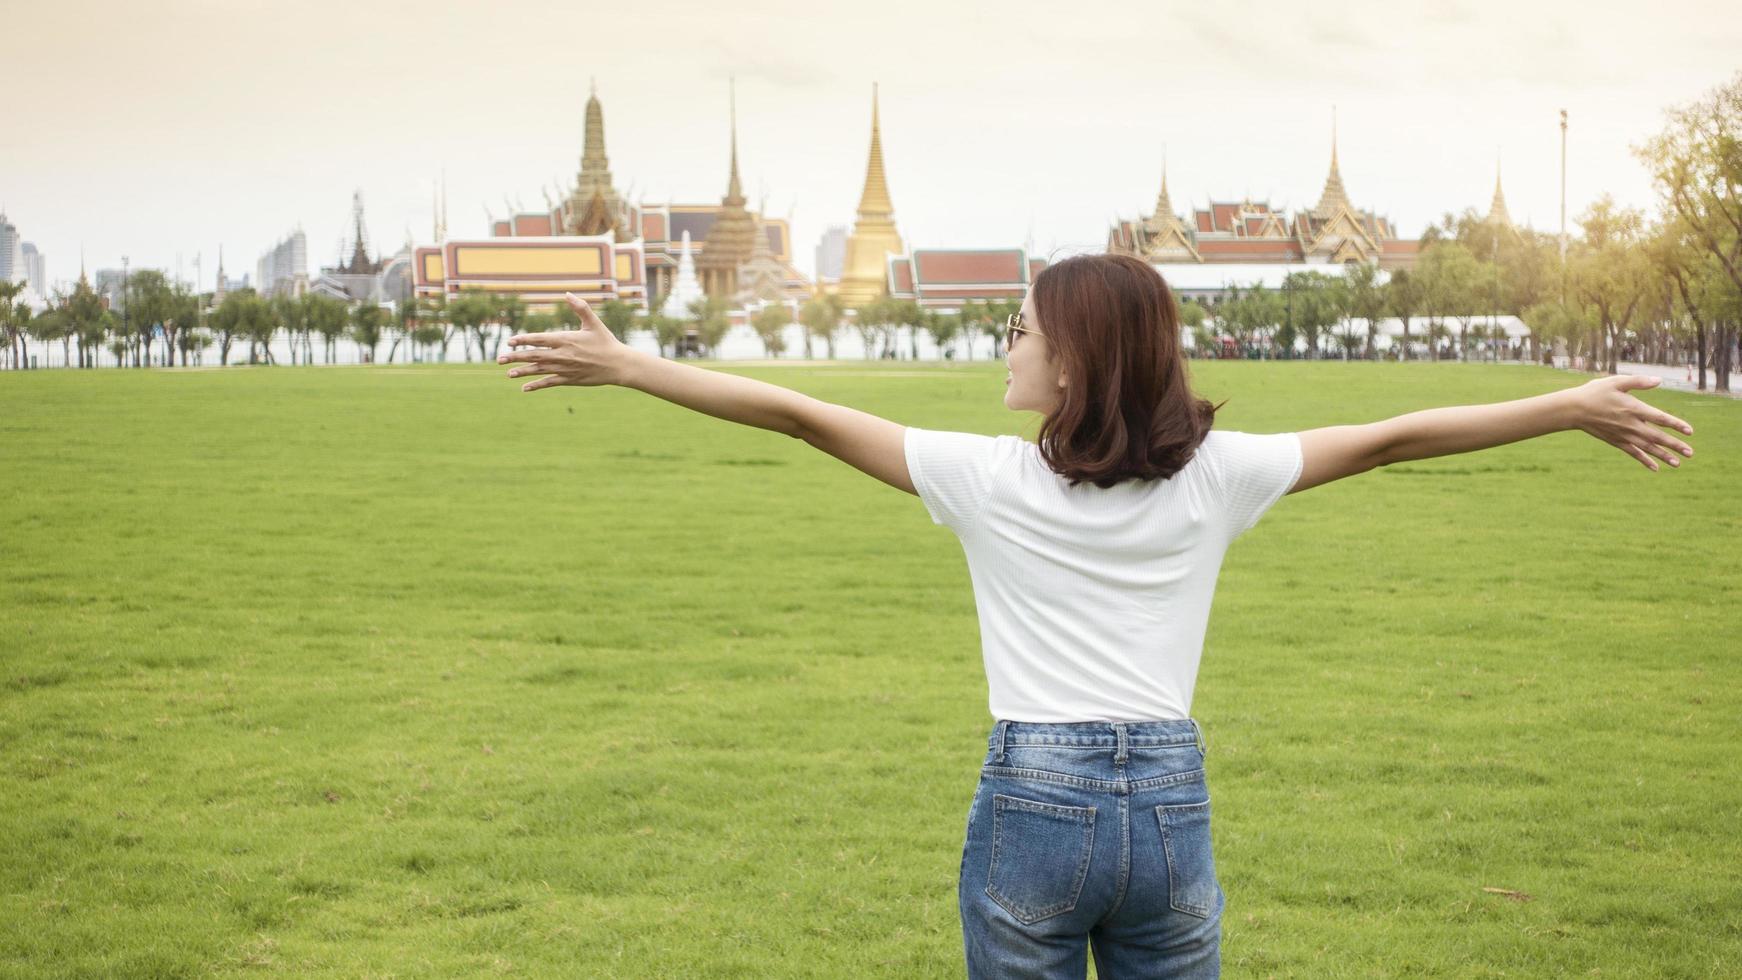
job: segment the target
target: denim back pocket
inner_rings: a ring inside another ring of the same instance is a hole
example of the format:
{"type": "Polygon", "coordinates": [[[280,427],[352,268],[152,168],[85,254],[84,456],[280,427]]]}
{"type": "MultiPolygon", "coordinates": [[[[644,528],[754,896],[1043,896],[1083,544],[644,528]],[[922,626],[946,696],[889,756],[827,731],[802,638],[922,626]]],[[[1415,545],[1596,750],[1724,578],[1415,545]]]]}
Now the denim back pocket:
{"type": "Polygon", "coordinates": [[[1092,855],[1095,809],[1038,802],[995,793],[993,804],[993,833],[987,895],[1026,925],[1074,909],[1085,881],[1092,855]]]}
{"type": "Polygon", "coordinates": [[[1169,873],[1170,905],[1174,910],[1207,919],[1215,910],[1219,891],[1212,854],[1210,831],[1210,805],[1207,800],[1202,803],[1158,806],[1156,810],[1169,873]]]}

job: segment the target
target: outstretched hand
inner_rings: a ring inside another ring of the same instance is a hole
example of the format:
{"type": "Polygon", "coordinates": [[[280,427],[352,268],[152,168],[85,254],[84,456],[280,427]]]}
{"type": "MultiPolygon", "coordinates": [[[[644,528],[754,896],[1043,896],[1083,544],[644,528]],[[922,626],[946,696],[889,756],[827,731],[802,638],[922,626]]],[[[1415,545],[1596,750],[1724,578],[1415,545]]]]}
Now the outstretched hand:
{"type": "Polygon", "coordinates": [[[1619,448],[1653,471],[1659,470],[1658,458],[1677,468],[1681,460],[1675,454],[1691,457],[1693,450],[1687,443],[1659,428],[1663,427],[1692,435],[1691,425],[1640,400],[1628,391],[1655,387],[1661,382],[1658,377],[1646,375],[1617,375],[1594,379],[1574,390],[1578,407],[1576,428],[1619,448]]]}
{"type": "Polygon", "coordinates": [[[616,338],[585,301],[572,294],[566,294],[567,303],[581,317],[581,328],[576,330],[513,335],[506,343],[515,349],[498,354],[498,364],[520,362],[506,373],[511,378],[532,375],[545,375],[523,384],[522,390],[527,392],[562,385],[592,386],[621,383],[625,366],[634,351],[616,338]]]}

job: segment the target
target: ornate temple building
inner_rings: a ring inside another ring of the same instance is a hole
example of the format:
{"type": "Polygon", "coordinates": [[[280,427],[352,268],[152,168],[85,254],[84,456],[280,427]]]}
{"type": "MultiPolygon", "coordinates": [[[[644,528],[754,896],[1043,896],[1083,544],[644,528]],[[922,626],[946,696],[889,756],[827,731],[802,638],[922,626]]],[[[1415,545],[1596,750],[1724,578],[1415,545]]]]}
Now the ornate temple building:
{"type": "MultiPolygon", "coordinates": [[[[687,237],[694,270],[706,295],[732,302],[742,293],[739,282],[745,267],[757,261],[759,281],[778,278],[783,296],[796,301],[811,296],[811,280],[793,267],[790,222],[747,210],[738,170],[734,104],[727,191],[719,204],[631,203],[614,188],[606,153],[602,107],[594,91],[586,104],[583,149],[574,187],[544,211],[522,212],[492,221],[489,238],[445,239],[440,245],[416,249],[416,293],[423,297],[452,297],[467,289],[514,292],[534,308],[552,308],[566,291],[584,294],[594,301],[621,300],[645,308],[659,304],[672,291],[678,270],[680,245],[687,237]],[[759,233],[766,239],[765,246],[754,241],[759,233]]],[[[665,312],[682,317],[686,310],[673,307],[665,312]]]]}
{"type": "Polygon", "coordinates": [[[837,293],[846,306],[853,307],[867,302],[889,292],[889,256],[902,254],[905,250],[893,218],[894,210],[885,179],[880,137],[879,109],[876,88],[874,84],[870,148],[866,174],[855,223],[846,243],[846,254],[837,293]]]}
{"type": "Polygon", "coordinates": [[[1413,266],[1420,242],[1398,237],[1388,219],[1353,206],[1344,186],[1338,164],[1335,130],[1333,125],[1330,169],[1316,207],[1289,215],[1271,207],[1268,202],[1240,201],[1211,201],[1206,208],[1192,210],[1189,222],[1177,215],[1171,202],[1164,163],[1161,188],[1152,214],[1136,220],[1120,220],[1108,231],[1107,250],[1137,255],[1155,263],[1326,264],[1375,263],[1386,268],[1413,266]]]}

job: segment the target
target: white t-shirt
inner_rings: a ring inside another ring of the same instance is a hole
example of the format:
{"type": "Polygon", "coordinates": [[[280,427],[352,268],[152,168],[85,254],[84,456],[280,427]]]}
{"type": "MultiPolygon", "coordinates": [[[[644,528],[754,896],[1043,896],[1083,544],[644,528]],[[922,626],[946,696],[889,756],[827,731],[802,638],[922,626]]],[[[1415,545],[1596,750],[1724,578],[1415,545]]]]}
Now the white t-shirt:
{"type": "Polygon", "coordinates": [[[1035,722],[1138,721],[1188,718],[1216,579],[1227,546],[1293,486],[1302,468],[1299,435],[1211,431],[1184,468],[1167,480],[1128,480],[1104,489],[1086,481],[1074,487],[1046,466],[1036,445],[1014,435],[991,436],[907,428],[903,447],[912,481],[934,522],[955,530],[964,548],[978,613],[993,718],[1035,722]]]}

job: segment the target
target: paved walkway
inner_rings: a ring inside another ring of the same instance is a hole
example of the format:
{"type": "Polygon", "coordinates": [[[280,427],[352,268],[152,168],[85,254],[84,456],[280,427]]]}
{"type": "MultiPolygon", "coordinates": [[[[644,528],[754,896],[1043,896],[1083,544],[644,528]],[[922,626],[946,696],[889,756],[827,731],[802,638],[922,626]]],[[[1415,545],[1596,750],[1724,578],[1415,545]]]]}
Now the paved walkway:
{"type": "MultiPolygon", "coordinates": [[[[1692,367],[1624,362],[1617,363],[1618,373],[1653,375],[1663,379],[1659,387],[1692,392],[1698,392],[1695,372],[1692,367]]],[[[1742,397],[1742,374],[1731,373],[1729,398],[1742,397]]],[[[1718,375],[1708,367],[1706,378],[1707,388],[1704,394],[1726,394],[1713,390],[1718,375]]]]}

